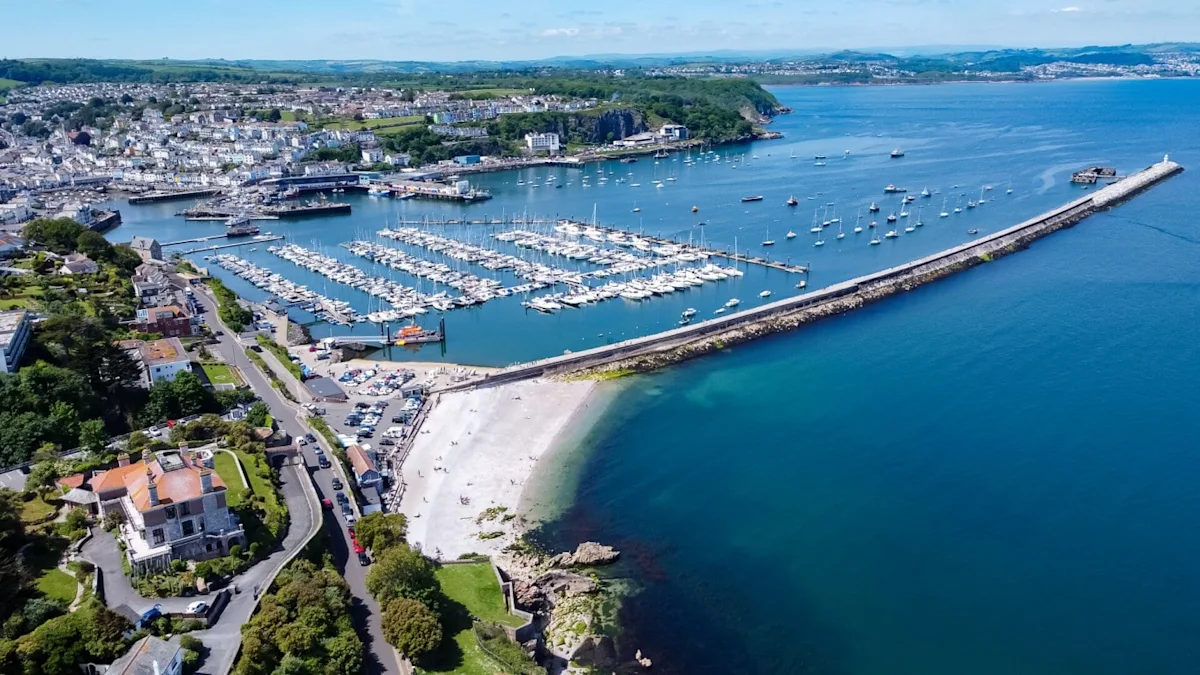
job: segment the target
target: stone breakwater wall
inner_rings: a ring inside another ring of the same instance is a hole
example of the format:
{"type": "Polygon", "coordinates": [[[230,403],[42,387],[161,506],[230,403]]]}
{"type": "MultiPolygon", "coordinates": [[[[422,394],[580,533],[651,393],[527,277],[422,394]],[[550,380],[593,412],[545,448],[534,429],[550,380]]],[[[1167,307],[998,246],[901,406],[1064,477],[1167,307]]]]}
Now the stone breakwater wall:
{"type": "Polygon", "coordinates": [[[626,370],[645,372],[771,334],[790,330],[826,317],[839,315],[1026,248],[1032,242],[1064,228],[1071,227],[1096,211],[1112,207],[1182,170],[1181,165],[1165,160],[1118,182],[1021,223],[930,256],[804,294],[773,302],[729,316],[611,345],[516,365],[491,374],[484,379],[461,383],[449,389],[498,384],[537,377],[569,373],[583,375],[626,370]]]}

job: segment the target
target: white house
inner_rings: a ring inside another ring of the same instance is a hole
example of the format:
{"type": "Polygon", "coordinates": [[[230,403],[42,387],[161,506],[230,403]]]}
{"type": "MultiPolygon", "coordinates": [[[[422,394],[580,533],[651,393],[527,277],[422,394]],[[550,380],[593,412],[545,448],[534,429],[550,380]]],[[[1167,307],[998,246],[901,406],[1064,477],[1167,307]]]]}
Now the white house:
{"type": "Polygon", "coordinates": [[[0,372],[10,373],[16,371],[30,336],[30,330],[28,316],[25,310],[0,311],[0,372]]]}
{"type": "Polygon", "coordinates": [[[79,253],[67,254],[62,265],[57,272],[61,275],[93,274],[99,271],[99,265],[90,259],[86,255],[79,253]]]}
{"type": "Polygon", "coordinates": [[[158,381],[172,381],[178,373],[190,369],[190,360],[179,338],[171,337],[159,340],[143,342],[138,346],[138,351],[148,382],[151,386],[158,381]]]}
{"type": "Polygon", "coordinates": [[[540,152],[544,151],[554,155],[559,151],[560,145],[559,134],[551,132],[549,133],[530,133],[525,135],[525,142],[528,149],[533,152],[540,152]]]}

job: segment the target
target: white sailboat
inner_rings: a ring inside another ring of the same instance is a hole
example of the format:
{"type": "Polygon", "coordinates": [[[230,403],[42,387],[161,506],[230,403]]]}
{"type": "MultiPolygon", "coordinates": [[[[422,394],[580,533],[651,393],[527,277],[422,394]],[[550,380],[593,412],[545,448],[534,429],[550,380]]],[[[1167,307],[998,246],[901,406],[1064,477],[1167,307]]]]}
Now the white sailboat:
{"type": "Polygon", "coordinates": [[[856,225],[853,232],[857,234],[862,232],[863,230],[860,223],[862,217],[860,212],[857,217],[856,225]]]}
{"type": "Polygon", "coordinates": [[[947,198],[945,196],[943,200],[943,204],[940,214],[939,212],[939,217],[944,218],[949,217],[950,214],[946,211],[947,202],[947,198]]]}

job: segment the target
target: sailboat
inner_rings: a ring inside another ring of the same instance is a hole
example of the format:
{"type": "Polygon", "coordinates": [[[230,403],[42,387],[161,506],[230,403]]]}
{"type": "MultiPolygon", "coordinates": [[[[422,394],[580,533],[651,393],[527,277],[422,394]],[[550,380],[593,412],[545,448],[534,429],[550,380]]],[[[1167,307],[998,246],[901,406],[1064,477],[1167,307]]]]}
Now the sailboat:
{"type": "Polygon", "coordinates": [[[943,202],[943,206],[941,212],[939,213],[939,217],[944,218],[950,215],[946,210],[947,202],[947,197],[944,197],[943,202]]]}
{"type": "Polygon", "coordinates": [[[839,222],[839,229],[837,234],[836,237],[838,240],[844,239],[845,235],[843,231],[842,226],[839,222]]]}
{"type": "Polygon", "coordinates": [[[792,239],[796,237],[797,236],[795,232],[791,230],[789,230],[786,235],[786,239],[792,239]]]}
{"type": "Polygon", "coordinates": [[[766,233],[766,237],[762,243],[763,246],[771,246],[775,244],[774,240],[771,239],[769,233],[769,226],[766,233]]]}
{"type": "Polygon", "coordinates": [[[984,191],[988,189],[991,186],[986,186],[981,189],[980,198],[976,201],[977,205],[982,205],[986,203],[984,196],[984,191]]]}
{"type": "Polygon", "coordinates": [[[873,201],[868,208],[868,211],[872,213],[877,213],[880,209],[880,207],[873,201]]]}
{"type": "Polygon", "coordinates": [[[787,206],[795,206],[799,203],[797,198],[793,195],[788,198],[786,202],[787,206]]]}
{"type": "Polygon", "coordinates": [[[917,210],[918,212],[917,219],[915,225],[917,227],[922,227],[924,223],[923,222],[922,218],[923,206],[917,210]]]}
{"type": "Polygon", "coordinates": [[[853,232],[857,234],[862,232],[863,228],[861,226],[861,213],[857,216],[856,225],[853,232]]]}
{"type": "Polygon", "coordinates": [[[1012,194],[1013,191],[1011,178],[1009,181],[1009,185],[1006,191],[1006,194],[1012,194]]]}
{"type": "Polygon", "coordinates": [[[813,224],[811,228],[810,227],[810,232],[815,233],[819,233],[822,229],[820,224],[818,223],[817,214],[816,210],[814,210],[813,220],[813,224]]]}
{"type": "Polygon", "coordinates": [[[871,240],[869,242],[870,245],[878,245],[882,242],[878,237],[877,233],[873,233],[871,240]]]}
{"type": "Polygon", "coordinates": [[[962,209],[959,205],[960,201],[960,197],[956,198],[956,205],[953,210],[954,213],[961,213],[962,209]]]}
{"type": "Polygon", "coordinates": [[[927,187],[924,187],[919,195],[923,198],[928,198],[932,195],[931,194],[927,187]]]}

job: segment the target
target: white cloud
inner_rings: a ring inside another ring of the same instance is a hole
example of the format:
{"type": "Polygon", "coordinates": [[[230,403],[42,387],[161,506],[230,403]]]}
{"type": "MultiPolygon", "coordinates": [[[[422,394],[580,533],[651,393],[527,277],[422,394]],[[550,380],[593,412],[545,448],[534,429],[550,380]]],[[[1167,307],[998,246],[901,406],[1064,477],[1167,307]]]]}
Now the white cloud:
{"type": "Polygon", "coordinates": [[[1083,10],[1077,6],[1069,6],[1060,9],[1056,9],[1050,10],[1054,13],[1071,13],[1080,12],[1083,10]]]}
{"type": "Polygon", "coordinates": [[[550,28],[542,31],[541,35],[545,37],[574,36],[578,35],[580,31],[578,28],[550,28]]]}

